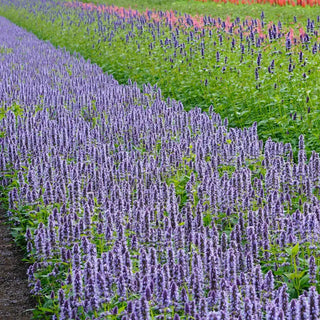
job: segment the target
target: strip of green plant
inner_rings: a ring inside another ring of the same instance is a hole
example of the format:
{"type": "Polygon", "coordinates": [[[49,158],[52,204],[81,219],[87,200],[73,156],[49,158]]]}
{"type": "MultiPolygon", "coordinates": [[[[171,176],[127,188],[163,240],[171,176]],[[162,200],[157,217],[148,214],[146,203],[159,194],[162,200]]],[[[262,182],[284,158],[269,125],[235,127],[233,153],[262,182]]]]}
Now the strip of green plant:
{"type": "MultiPolygon", "coordinates": [[[[304,21],[318,13],[319,15],[319,9],[312,7],[298,7],[286,6],[284,7],[267,4],[237,5],[229,3],[224,4],[212,2],[200,2],[193,0],[178,0],[174,1],[168,0],[138,0],[134,1],[128,0],[84,0],[81,2],[109,5],[115,5],[119,7],[131,8],[142,11],[147,9],[162,10],[174,10],[193,15],[209,15],[216,17],[226,18],[228,15],[232,18],[248,16],[258,18],[263,10],[268,20],[276,22],[280,20],[283,22],[292,22],[293,16],[296,16],[298,20],[304,21]]],[[[72,0],[66,0],[69,2],[75,2],[72,0]]]]}
{"type": "MultiPolygon", "coordinates": [[[[56,46],[65,47],[71,52],[76,51],[100,66],[106,71],[113,74],[120,83],[125,83],[131,78],[141,86],[146,83],[157,84],[165,97],[171,97],[181,101],[187,109],[199,106],[205,111],[212,104],[217,112],[228,119],[231,126],[243,127],[251,125],[254,121],[258,122],[259,136],[265,140],[270,136],[277,141],[286,141],[296,146],[300,133],[305,135],[307,150],[320,150],[320,141],[319,94],[320,86],[318,74],[319,54],[312,54],[309,49],[303,51],[306,63],[303,67],[298,60],[299,52],[304,47],[300,45],[293,49],[292,55],[280,54],[284,49],[282,39],[262,48],[255,48],[243,55],[240,51],[239,42],[234,50],[230,50],[230,41],[232,37],[225,34],[223,43],[219,44],[219,33],[213,32],[212,36],[205,35],[202,39],[187,41],[188,35],[180,31],[179,42],[185,44],[184,52],[195,52],[186,58],[174,47],[160,45],[158,38],[155,42],[151,33],[145,32],[127,41],[126,37],[132,26],[114,29],[115,16],[102,23],[106,29],[105,33],[98,33],[100,20],[95,13],[91,11],[89,20],[85,12],[77,9],[51,5],[39,7],[32,5],[25,7],[2,4],[0,13],[19,25],[36,34],[40,39],[49,40],[56,46]],[[262,53],[262,62],[259,68],[260,76],[259,80],[255,79],[254,69],[258,54],[262,53]],[[275,62],[275,70],[273,74],[268,74],[267,69],[273,59],[275,62]],[[201,41],[205,42],[206,49],[203,58],[199,52],[201,41]],[[291,60],[298,66],[292,73],[287,70],[291,60]],[[216,62],[217,50],[221,55],[221,63],[216,62]],[[112,42],[108,40],[112,32],[112,42]],[[304,71],[307,77],[301,76],[304,71]]],[[[163,25],[161,39],[171,39],[172,31],[163,25]]],[[[135,25],[133,33],[139,33],[135,25]]],[[[309,17],[316,19],[316,13],[309,17]]],[[[310,9],[303,9],[308,14],[310,9]]]]}

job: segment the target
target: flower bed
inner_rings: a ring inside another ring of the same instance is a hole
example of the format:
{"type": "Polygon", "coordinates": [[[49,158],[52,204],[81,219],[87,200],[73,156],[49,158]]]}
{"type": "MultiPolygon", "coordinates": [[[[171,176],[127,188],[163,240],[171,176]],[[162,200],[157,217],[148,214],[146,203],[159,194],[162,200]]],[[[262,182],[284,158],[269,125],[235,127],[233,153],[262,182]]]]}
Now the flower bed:
{"type": "Polygon", "coordinates": [[[26,246],[31,265],[28,274],[32,292],[40,300],[36,316],[42,319],[275,319],[319,319],[319,233],[320,213],[319,198],[320,158],[315,151],[307,161],[303,139],[300,135],[298,162],[293,161],[291,145],[268,140],[265,145],[258,138],[256,124],[246,129],[228,128],[228,121],[211,110],[207,114],[196,108],[188,112],[175,100],[164,100],[159,89],[146,84],[142,91],[133,84],[122,86],[98,67],[38,39],[1,17],[1,92],[2,110],[0,150],[1,186],[8,194],[10,220],[14,226],[15,239],[26,246]]]}

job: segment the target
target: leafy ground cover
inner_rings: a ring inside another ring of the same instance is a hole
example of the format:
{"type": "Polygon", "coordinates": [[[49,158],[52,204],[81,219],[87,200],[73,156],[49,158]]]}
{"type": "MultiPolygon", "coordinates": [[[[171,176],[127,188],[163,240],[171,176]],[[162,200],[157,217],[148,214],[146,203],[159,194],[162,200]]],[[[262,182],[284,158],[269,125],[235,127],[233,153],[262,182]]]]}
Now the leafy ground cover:
{"type": "MultiPolygon", "coordinates": [[[[265,10],[252,18],[241,16],[225,17],[193,16],[178,12],[148,11],[140,12],[115,6],[111,7],[96,6],[91,4],[71,3],[59,5],[55,2],[17,1],[2,1],[1,13],[20,25],[58,46],[65,47],[71,52],[76,51],[111,73],[123,84],[130,78],[141,86],[145,83],[157,84],[165,97],[171,97],[181,101],[187,110],[195,106],[207,111],[212,104],[215,111],[223,117],[228,117],[230,126],[245,127],[257,122],[259,135],[265,142],[270,135],[276,141],[287,141],[292,143],[296,155],[299,134],[304,134],[307,153],[311,155],[311,150],[320,148],[319,121],[319,17],[316,10],[299,7],[302,18],[296,16],[292,8],[282,12],[286,18],[278,21],[273,7],[253,7],[265,10]]],[[[243,6],[233,6],[235,11],[250,10],[243,6]]]]}
{"type": "Polygon", "coordinates": [[[300,135],[298,160],[294,161],[291,143],[278,143],[268,139],[265,145],[258,137],[256,124],[246,129],[230,128],[227,119],[223,119],[211,109],[205,114],[198,107],[186,112],[180,102],[162,97],[160,89],[145,84],[142,91],[134,84],[123,86],[96,66],[77,55],[72,56],[64,50],[59,50],[0,17],[1,35],[1,128],[0,149],[1,189],[8,201],[9,214],[16,240],[25,246],[31,266],[28,275],[32,291],[39,303],[35,317],[42,319],[233,319],[319,319],[319,289],[320,155],[313,151],[310,160],[306,156],[304,138],[300,135]]]}

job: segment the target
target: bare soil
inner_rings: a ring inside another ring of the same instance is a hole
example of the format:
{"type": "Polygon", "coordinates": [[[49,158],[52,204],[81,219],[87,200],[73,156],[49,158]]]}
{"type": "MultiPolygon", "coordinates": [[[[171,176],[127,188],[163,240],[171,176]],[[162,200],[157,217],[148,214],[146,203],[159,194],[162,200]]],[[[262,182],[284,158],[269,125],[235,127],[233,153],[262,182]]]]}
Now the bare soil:
{"type": "Polygon", "coordinates": [[[10,233],[10,227],[4,223],[7,221],[4,210],[0,210],[0,320],[30,320],[32,317],[32,311],[29,310],[35,307],[35,303],[31,297],[28,285],[26,272],[27,272],[28,265],[22,262],[23,255],[20,249],[16,246],[10,233]]]}

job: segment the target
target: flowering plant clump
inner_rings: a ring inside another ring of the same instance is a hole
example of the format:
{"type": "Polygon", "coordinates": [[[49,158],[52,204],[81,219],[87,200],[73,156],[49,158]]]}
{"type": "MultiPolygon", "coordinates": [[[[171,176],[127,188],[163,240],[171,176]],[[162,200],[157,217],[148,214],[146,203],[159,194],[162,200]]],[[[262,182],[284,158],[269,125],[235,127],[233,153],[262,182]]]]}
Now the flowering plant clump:
{"type": "Polygon", "coordinates": [[[8,209],[16,239],[26,245],[30,266],[28,275],[31,291],[39,300],[37,314],[40,319],[302,319],[315,320],[319,318],[319,283],[320,163],[319,154],[313,151],[309,160],[305,155],[304,137],[300,135],[298,160],[294,162],[291,144],[276,143],[270,139],[264,144],[258,138],[256,124],[246,129],[228,128],[228,122],[210,109],[208,115],[197,108],[186,112],[180,102],[169,99],[164,100],[159,89],[146,84],[141,91],[135,84],[121,85],[95,65],[77,55],[71,55],[64,50],[58,50],[1,17],[1,80],[0,165],[2,190],[8,193],[8,209]]]}

